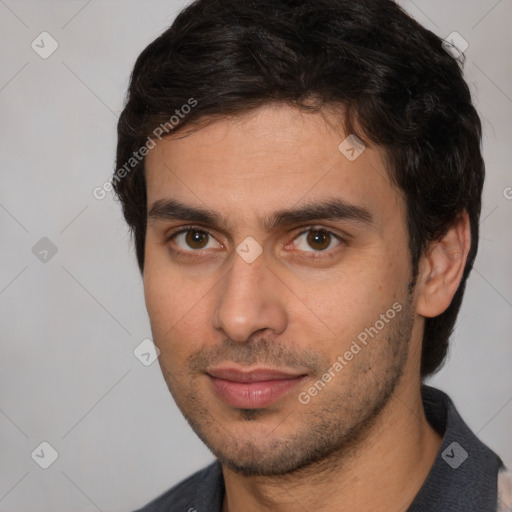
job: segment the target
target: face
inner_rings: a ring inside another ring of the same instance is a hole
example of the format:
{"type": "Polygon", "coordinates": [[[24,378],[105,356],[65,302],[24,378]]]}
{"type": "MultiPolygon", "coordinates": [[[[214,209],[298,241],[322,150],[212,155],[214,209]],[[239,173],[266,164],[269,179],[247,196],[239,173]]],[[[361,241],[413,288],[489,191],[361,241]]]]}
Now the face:
{"type": "Polygon", "coordinates": [[[408,287],[412,279],[403,198],[390,182],[384,167],[382,150],[368,145],[361,154],[340,144],[346,137],[332,113],[303,113],[291,107],[270,105],[233,118],[216,121],[190,133],[180,133],[162,140],[146,157],[148,214],[144,276],[145,298],[162,371],[174,399],[190,425],[223,464],[244,475],[282,475],[322,461],[354,444],[368,429],[404,377],[414,318],[408,287]]]}

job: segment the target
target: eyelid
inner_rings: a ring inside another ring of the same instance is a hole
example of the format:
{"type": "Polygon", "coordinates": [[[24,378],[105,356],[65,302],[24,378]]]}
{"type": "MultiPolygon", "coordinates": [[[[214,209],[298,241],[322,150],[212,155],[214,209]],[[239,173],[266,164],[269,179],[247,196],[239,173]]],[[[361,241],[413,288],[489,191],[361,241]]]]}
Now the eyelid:
{"type": "Polygon", "coordinates": [[[309,232],[316,231],[320,231],[325,233],[331,236],[336,239],[339,243],[334,248],[326,250],[316,251],[313,250],[309,251],[298,251],[305,254],[309,254],[309,256],[303,256],[309,258],[320,258],[325,257],[321,255],[328,255],[332,256],[332,254],[336,249],[339,245],[346,244],[348,239],[348,234],[346,237],[342,236],[331,230],[326,227],[318,225],[310,225],[302,230],[294,236],[292,242],[286,245],[285,248],[289,246],[294,242],[301,236],[309,232]]]}
{"type": "MultiPolygon", "coordinates": [[[[312,231],[322,231],[324,232],[332,235],[338,239],[342,241],[344,240],[344,236],[340,235],[328,228],[320,225],[312,225],[307,227],[295,235],[294,239],[303,234],[312,231]]],[[[345,236],[348,238],[348,235],[345,236]]]]}
{"type": "MultiPolygon", "coordinates": [[[[210,237],[214,239],[219,245],[223,246],[211,232],[208,228],[203,226],[197,225],[183,225],[169,231],[165,236],[165,242],[168,243],[174,238],[183,233],[190,231],[195,231],[202,232],[206,234],[210,237]]],[[[181,252],[189,252],[200,253],[202,250],[195,250],[185,251],[181,250],[181,252]]]]}
{"type": "Polygon", "coordinates": [[[189,231],[193,230],[200,231],[207,233],[211,236],[210,228],[203,226],[195,224],[189,225],[181,225],[171,229],[166,232],[165,236],[167,240],[171,239],[174,236],[183,232],[189,231]]]}
{"type": "MultiPolygon", "coordinates": [[[[291,242],[287,243],[285,247],[289,246],[293,242],[302,235],[311,231],[322,231],[334,237],[342,244],[347,243],[347,241],[350,237],[348,235],[342,236],[323,226],[314,224],[312,225],[302,226],[302,228],[294,228],[302,230],[295,234],[291,242]]],[[[167,243],[180,234],[194,230],[205,233],[216,240],[219,245],[223,246],[211,232],[207,227],[199,225],[184,225],[177,227],[164,237],[166,242],[167,243]]],[[[203,251],[208,251],[208,249],[200,250],[192,250],[175,249],[176,252],[180,253],[200,255],[203,251]]],[[[318,254],[317,258],[322,257],[321,254],[332,254],[333,249],[329,250],[323,251],[298,251],[309,253],[318,254]]],[[[306,256],[309,258],[313,258],[316,256],[306,256]]]]}

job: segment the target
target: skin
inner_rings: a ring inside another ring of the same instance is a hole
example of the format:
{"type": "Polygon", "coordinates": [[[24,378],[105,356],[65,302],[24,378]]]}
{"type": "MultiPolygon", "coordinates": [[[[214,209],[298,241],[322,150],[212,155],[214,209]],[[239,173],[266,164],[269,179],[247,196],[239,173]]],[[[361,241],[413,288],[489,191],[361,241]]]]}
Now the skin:
{"type": "Polygon", "coordinates": [[[447,308],[460,282],[470,243],[468,215],[462,214],[442,239],[433,244],[421,260],[414,291],[409,290],[412,278],[404,202],[400,191],[389,182],[383,162],[384,149],[370,146],[352,162],[337,149],[346,136],[333,112],[306,113],[285,105],[269,105],[244,114],[214,121],[194,131],[177,133],[162,140],[146,157],[147,202],[150,212],[157,201],[173,199],[190,206],[210,209],[224,218],[218,226],[150,215],[147,227],[144,278],[145,298],[162,371],[174,399],[193,429],[222,463],[226,489],[223,512],[330,510],[360,512],[406,510],[423,484],[439,450],[441,438],[426,421],[421,400],[420,356],[425,317],[437,316],[447,308]],[[242,367],[260,366],[291,370],[308,375],[302,383],[267,407],[245,411],[226,404],[216,394],[205,371],[208,366],[234,362],[242,367]],[[346,219],[321,219],[267,229],[259,222],[279,210],[296,208],[335,198],[369,210],[371,223],[346,219]],[[306,392],[349,349],[353,341],[398,302],[402,308],[351,360],[306,405],[298,400],[299,393],[306,392]],[[253,237],[263,250],[253,263],[247,263],[235,249],[248,237],[253,237]],[[172,237],[177,231],[191,225],[190,232],[172,237]]]}

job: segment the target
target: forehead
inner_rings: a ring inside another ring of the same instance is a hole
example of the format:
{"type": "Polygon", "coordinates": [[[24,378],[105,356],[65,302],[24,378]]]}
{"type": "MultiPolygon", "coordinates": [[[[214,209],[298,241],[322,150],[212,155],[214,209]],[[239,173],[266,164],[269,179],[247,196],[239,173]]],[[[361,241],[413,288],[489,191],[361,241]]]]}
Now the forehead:
{"type": "Polygon", "coordinates": [[[262,217],[291,206],[336,197],[370,211],[373,217],[382,217],[403,207],[400,192],[390,182],[384,163],[384,149],[372,146],[357,146],[357,140],[345,133],[341,121],[331,112],[306,113],[292,107],[271,105],[237,116],[214,121],[198,129],[166,137],[147,155],[145,164],[147,189],[148,210],[158,201],[171,198],[196,206],[202,205],[219,212],[229,219],[234,213],[238,218],[262,217]]]}

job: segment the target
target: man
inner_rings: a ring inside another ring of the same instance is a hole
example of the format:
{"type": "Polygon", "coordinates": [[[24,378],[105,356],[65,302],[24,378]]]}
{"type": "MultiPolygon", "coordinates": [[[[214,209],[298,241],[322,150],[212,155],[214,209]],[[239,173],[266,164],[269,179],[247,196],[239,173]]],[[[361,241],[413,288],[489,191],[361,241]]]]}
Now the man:
{"type": "Polygon", "coordinates": [[[117,170],[112,180],[134,239],[154,341],[160,352],[159,361],[169,389],[189,424],[216,457],[216,461],[149,504],[143,511],[251,512],[260,511],[494,511],[508,507],[506,492],[497,493],[504,467],[501,459],[473,435],[446,394],[421,383],[442,364],[476,252],[484,166],[480,152],[481,126],[458,62],[438,37],[419,25],[390,0],[266,0],[199,0],[184,10],[169,29],[144,50],[135,64],[127,102],[118,125],[117,170]]]}

